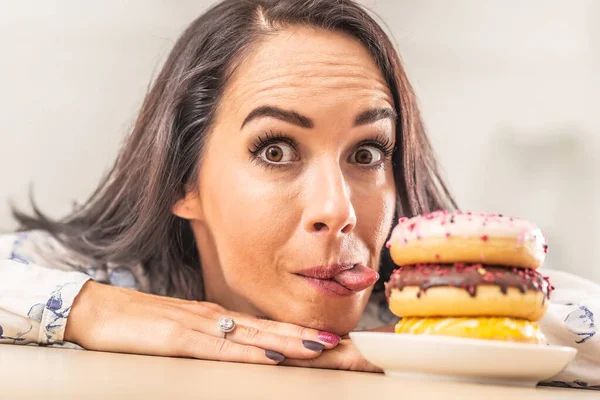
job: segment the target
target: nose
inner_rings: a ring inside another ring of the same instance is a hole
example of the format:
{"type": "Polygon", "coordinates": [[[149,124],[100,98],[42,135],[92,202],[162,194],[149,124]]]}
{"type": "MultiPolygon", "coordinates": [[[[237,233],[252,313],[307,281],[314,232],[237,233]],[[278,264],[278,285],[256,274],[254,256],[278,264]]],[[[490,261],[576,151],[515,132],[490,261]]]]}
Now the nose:
{"type": "Polygon", "coordinates": [[[310,233],[317,233],[335,236],[342,234],[348,234],[353,230],[356,224],[356,214],[350,196],[350,188],[343,174],[338,165],[325,167],[321,165],[312,175],[305,194],[305,208],[303,216],[303,225],[306,231],[310,233]]]}

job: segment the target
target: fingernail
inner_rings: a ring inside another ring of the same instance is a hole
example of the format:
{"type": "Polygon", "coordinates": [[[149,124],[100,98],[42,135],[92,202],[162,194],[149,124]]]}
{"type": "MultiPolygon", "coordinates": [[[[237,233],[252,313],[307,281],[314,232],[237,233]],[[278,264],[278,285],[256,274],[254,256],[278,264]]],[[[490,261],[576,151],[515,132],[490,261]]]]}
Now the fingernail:
{"type": "Polygon", "coordinates": [[[340,342],[341,338],[337,335],[327,332],[318,332],[318,339],[323,342],[330,344],[336,344],[340,342]]]}
{"type": "Polygon", "coordinates": [[[315,341],[307,340],[302,340],[302,342],[305,348],[306,348],[313,351],[319,352],[323,350],[325,346],[321,343],[315,341]]]}
{"type": "Polygon", "coordinates": [[[269,350],[266,350],[265,353],[266,357],[272,360],[277,362],[281,362],[284,361],[285,357],[284,355],[278,352],[273,351],[269,350]]]}

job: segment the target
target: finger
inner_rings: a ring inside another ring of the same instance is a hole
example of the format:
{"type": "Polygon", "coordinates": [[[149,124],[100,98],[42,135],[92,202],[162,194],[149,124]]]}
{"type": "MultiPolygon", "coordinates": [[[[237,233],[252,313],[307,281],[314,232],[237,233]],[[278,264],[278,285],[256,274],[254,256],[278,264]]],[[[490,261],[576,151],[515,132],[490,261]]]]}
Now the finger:
{"type": "Polygon", "coordinates": [[[325,352],[315,359],[286,359],[281,365],[309,368],[332,369],[354,371],[379,373],[383,372],[381,369],[371,364],[365,360],[356,360],[352,361],[348,360],[328,354],[328,352],[325,352]]]}
{"type": "Polygon", "coordinates": [[[200,303],[194,304],[189,304],[182,306],[188,310],[208,318],[216,320],[223,316],[227,316],[233,318],[236,324],[245,326],[249,328],[254,328],[262,332],[267,332],[286,337],[294,337],[302,340],[306,340],[320,343],[328,350],[334,348],[339,342],[341,338],[333,333],[319,331],[315,329],[303,327],[297,325],[258,318],[235,312],[228,311],[219,306],[212,303],[200,303]]]}
{"type": "Polygon", "coordinates": [[[367,372],[382,372],[382,370],[365,360],[352,344],[351,346],[339,346],[335,349],[322,353],[319,357],[312,359],[286,359],[281,365],[304,367],[313,368],[332,369],[367,372]]]}
{"type": "MultiPolygon", "coordinates": [[[[301,359],[305,359],[317,357],[326,346],[318,342],[309,340],[304,340],[298,337],[284,336],[252,327],[236,324],[234,330],[226,334],[227,339],[239,344],[255,346],[263,349],[275,351],[287,357],[291,357],[301,359]]],[[[190,329],[218,338],[223,338],[223,333],[219,328],[216,320],[197,315],[180,309],[174,314],[170,315],[180,323],[190,329]]]]}
{"type": "Polygon", "coordinates": [[[174,341],[174,346],[173,350],[176,355],[182,357],[190,357],[207,360],[261,364],[277,365],[284,360],[284,356],[278,353],[253,346],[242,345],[226,339],[218,338],[191,330],[174,341]]]}
{"type": "Polygon", "coordinates": [[[242,315],[238,317],[241,324],[261,330],[274,333],[282,336],[295,337],[304,340],[316,341],[324,345],[324,348],[328,350],[335,348],[341,339],[340,337],[332,333],[319,331],[315,329],[300,326],[293,324],[245,316],[242,315]]]}
{"type": "Polygon", "coordinates": [[[198,302],[198,305],[202,307],[206,308],[218,313],[225,313],[229,312],[223,307],[215,303],[207,302],[198,302]]]}
{"type": "Polygon", "coordinates": [[[183,307],[187,309],[196,310],[211,310],[214,312],[228,312],[225,308],[215,303],[208,302],[204,301],[197,301],[185,300],[177,298],[169,297],[161,297],[166,304],[174,305],[183,307]]]}
{"type": "Polygon", "coordinates": [[[284,336],[260,330],[254,327],[250,327],[242,325],[236,325],[235,329],[226,335],[227,339],[240,344],[251,345],[265,349],[273,350],[282,354],[287,358],[307,359],[314,358],[320,355],[325,348],[324,344],[316,341],[308,340],[304,340],[296,337],[284,336]]]}

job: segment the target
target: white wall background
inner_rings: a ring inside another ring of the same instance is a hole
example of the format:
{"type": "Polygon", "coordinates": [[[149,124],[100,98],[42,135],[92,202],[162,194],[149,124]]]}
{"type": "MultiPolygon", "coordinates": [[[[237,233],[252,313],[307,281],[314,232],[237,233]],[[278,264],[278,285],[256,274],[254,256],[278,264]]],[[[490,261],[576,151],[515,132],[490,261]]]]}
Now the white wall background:
{"type": "MultiPolygon", "coordinates": [[[[450,184],[463,209],[503,212],[532,219],[542,227],[551,242],[546,266],[568,270],[600,282],[600,210],[600,121],[598,117],[600,73],[600,2],[593,0],[362,0],[373,11],[383,17],[396,40],[421,103],[426,124],[450,184]]],[[[73,0],[24,1],[0,0],[0,229],[13,229],[7,200],[25,206],[31,182],[41,206],[57,216],[68,211],[74,199],[85,197],[112,163],[122,139],[130,127],[150,81],[181,30],[211,2],[194,0],[107,0],[100,2],[73,0]]]]}

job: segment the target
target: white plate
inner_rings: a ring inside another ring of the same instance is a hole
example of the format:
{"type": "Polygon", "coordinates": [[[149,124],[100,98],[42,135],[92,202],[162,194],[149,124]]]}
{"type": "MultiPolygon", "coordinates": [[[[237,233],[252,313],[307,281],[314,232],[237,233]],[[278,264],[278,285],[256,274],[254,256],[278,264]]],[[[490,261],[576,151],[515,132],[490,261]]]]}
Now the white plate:
{"type": "Polygon", "coordinates": [[[367,360],[382,369],[389,376],[404,376],[422,379],[444,380],[508,385],[527,386],[531,387],[558,374],[575,357],[577,350],[573,348],[476,339],[428,335],[421,335],[369,332],[351,332],[350,337],[367,360]]]}

